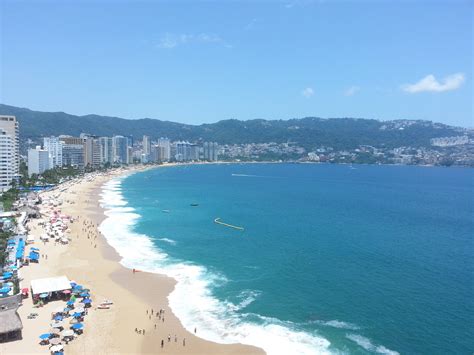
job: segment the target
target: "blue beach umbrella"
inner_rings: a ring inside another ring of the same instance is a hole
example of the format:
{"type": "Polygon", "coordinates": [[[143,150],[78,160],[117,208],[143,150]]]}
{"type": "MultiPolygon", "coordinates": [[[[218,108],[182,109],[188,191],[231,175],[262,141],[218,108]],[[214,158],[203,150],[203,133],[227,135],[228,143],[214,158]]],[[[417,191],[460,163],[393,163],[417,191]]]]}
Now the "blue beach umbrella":
{"type": "Polygon", "coordinates": [[[76,284],[73,288],[76,290],[82,290],[83,288],[83,286],[81,285],[76,284]]]}
{"type": "Polygon", "coordinates": [[[49,296],[48,293],[42,293],[42,295],[41,293],[39,297],[42,298],[47,298],[49,296]]]}
{"type": "Polygon", "coordinates": [[[3,274],[3,278],[9,278],[13,276],[12,272],[4,272],[3,274]]]}
{"type": "Polygon", "coordinates": [[[5,287],[0,288],[0,293],[6,293],[10,292],[11,289],[12,288],[7,286],[5,287]]]}
{"type": "Polygon", "coordinates": [[[39,338],[44,340],[45,339],[49,339],[51,335],[51,333],[45,333],[41,335],[40,334],[39,338]]]}
{"type": "Polygon", "coordinates": [[[69,306],[74,305],[74,301],[73,300],[69,300],[66,304],[69,306]]]}
{"type": "Polygon", "coordinates": [[[73,315],[74,318],[78,318],[82,317],[82,313],[75,312],[73,315]]]}
{"type": "Polygon", "coordinates": [[[70,328],[75,329],[78,330],[76,329],[81,329],[83,328],[83,324],[81,323],[77,323],[71,326],[73,327],[70,328]]]}
{"type": "Polygon", "coordinates": [[[81,302],[85,304],[89,304],[93,301],[90,299],[83,299],[81,302]]]}
{"type": "Polygon", "coordinates": [[[57,316],[56,317],[55,315],[54,320],[59,321],[63,320],[63,316],[59,315],[57,316]]]}
{"type": "Polygon", "coordinates": [[[91,295],[89,293],[85,292],[82,293],[78,296],[83,297],[88,297],[91,295]]]}

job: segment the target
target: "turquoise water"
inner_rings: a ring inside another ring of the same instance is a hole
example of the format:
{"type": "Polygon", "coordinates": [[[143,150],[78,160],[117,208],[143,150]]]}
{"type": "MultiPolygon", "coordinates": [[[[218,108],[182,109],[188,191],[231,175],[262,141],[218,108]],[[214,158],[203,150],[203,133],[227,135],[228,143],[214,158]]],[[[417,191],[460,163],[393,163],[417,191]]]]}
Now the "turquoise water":
{"type": "MultiPolygon", "coordinates": [[[[389,166],[301,165],[293,164],[234,164],[223,165],[183,166],[153,170],[133,175],[109,187],[110,201],[110,223],[124,224],[129,235],[116,236],[115,247],[120,249],[126,265],[168,274],[179,279],[177,289],[170,297],[170,305],[188,329],[199,328],[202,337],[223,342],[239,341],[260,346],[271,353],[367,353],[468,354],[474,352],[474,264],[472,260],[474,253],[474,169],[389,166]],[[246,229],[241,231],[213,223],[215,217],[246,229]],[[131,238],[137,251],[130,251],[131,238]]],[[[102,230],[113,232],[114,227],[105,225],[102,230]]]]}

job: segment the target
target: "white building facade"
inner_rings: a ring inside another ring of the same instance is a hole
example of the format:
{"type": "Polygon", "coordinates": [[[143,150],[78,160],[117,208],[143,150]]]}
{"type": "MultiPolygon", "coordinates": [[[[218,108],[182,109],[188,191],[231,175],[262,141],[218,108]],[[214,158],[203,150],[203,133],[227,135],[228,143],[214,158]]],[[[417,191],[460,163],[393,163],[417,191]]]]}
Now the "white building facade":
{"type": "Polygon", "coordinates": [[[30,177],[34,174],[38,175],[49,169],[52,165],[50,161],[50,153],[47,149],[42,149],[39,145],[34,149],[28,149],[28,174],[30,177]]]}
{"type": "Polygon", "coordinates": [[[52,136],[50,137],[45,137],[43,141],[43,148],[49,152],[50,160],[50,168],[61,167],[63,166],[63,147],[64,143],[57,137],[52,136]]]}
{"type": "Polygon", "coordinates": [[[11,188],[12,182],[14,180],[19,180],[19,126],[15,116],[0,116],[0,191],[6,191],[11,188]]]}

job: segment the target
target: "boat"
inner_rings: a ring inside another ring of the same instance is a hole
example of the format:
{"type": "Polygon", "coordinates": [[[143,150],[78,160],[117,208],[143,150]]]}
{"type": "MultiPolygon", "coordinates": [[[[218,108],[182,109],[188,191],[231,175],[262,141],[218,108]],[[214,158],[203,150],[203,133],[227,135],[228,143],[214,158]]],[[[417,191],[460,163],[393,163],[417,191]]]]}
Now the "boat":
{"type": "Polygon", "coordinates": [[[162,210],[163,213],[170,213],[170,210],[166,209],[162,210]]]}
{"type": "Polygon", "coordinates": [[[200,205],[197,203],[191,203],[190,206],[195,207],[200,205]]]}
{"type": "Polygon", "coordinates": [[[110,309],[110,306],[109,305],[99,304],[101,305],[97,306],[97,309],[110,309]]]}
{"type": "Polygon", "coordinates": [[[99,305],[106,305],[108,306],[113,305],[113,301],[109,300],[105,300],[99,305]]]}

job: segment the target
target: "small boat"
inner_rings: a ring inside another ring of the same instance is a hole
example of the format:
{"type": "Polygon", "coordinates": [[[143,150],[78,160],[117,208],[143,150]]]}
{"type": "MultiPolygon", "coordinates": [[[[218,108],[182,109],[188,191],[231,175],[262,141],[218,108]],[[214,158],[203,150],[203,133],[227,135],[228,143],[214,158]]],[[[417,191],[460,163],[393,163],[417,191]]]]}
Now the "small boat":
{"type": "Polygon", "coordinates": [[[163,213],[170,213],[170,210],[166,209],[162,210],[163,213]]]}
{"type": "Polygon", "coordinates": [[[110,309],[110,306],[109,305],[99,304],[101,305],[97,306],[97,309],[110,309]]]}
{"type": "Polygon", "coordinates": [[[200,205],[197,203],[191,203],[190,206],[195,207],[200,205]]]}
{"type": "Polygon", "coordinates": [[[113,305],[113,301],[109,300],[105,300],[100,304],[103,305],[113,305]]]}

